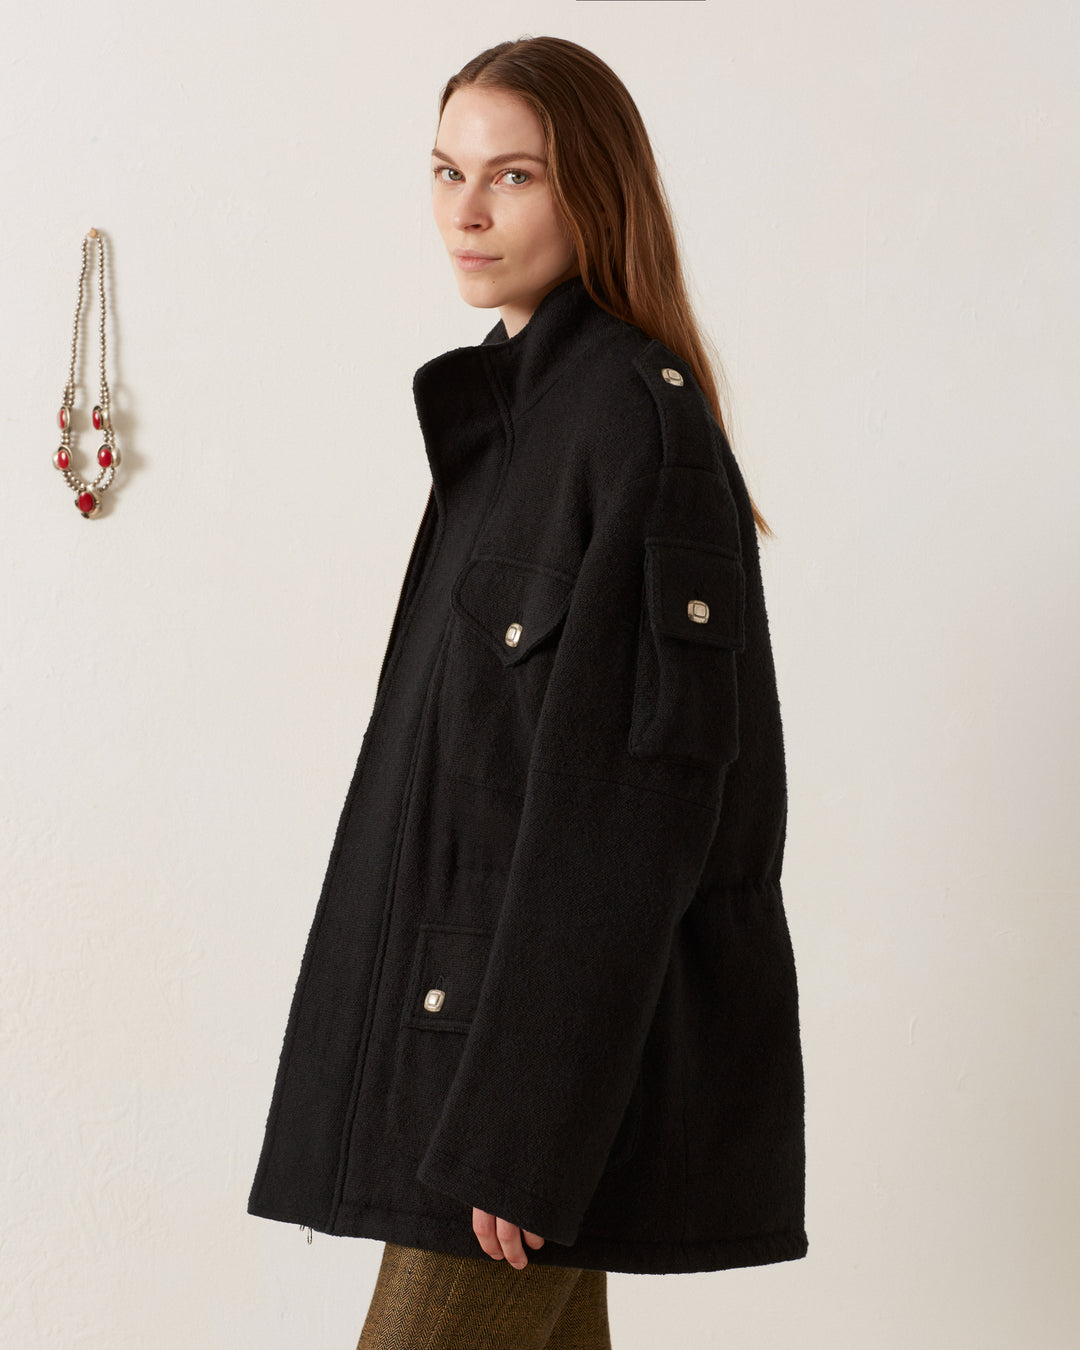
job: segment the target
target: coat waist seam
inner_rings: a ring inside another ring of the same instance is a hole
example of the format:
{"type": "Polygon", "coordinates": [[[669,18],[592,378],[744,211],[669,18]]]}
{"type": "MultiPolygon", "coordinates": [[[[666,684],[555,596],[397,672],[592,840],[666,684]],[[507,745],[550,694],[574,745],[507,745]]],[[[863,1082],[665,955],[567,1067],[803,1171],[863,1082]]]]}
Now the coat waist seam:
{"type": "Polygon", "coordinates": [[[529,773],[541,773],[553,777],[568,778],[591,782],[604,783],[634,791],[660,796],[694,806],[711,815],[716,809],[714,804],[706,805],[697,799],[685,797],[678,794],[665,792],[658,789],[617,779],[613,779],[563,770],[550,769],[537,765],[532,765],[529,773]]]}

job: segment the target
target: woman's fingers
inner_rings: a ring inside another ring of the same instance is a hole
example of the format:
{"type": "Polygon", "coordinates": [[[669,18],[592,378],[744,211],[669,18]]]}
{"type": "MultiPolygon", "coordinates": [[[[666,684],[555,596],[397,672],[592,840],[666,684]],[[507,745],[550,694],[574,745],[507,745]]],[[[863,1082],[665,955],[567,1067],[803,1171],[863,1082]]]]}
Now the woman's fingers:
{"type": "Polygon", "coordinates": [[[494,1259],[505,1259],[518,1270],[527,1266],[527,1259],[521,1241],[522,1231],[530,1246],[536,1249],[543,1245],[545,1239],[474,1206],[473,1211],[473,1229],[483,1250],[494,1259]]]}
{"type": "Polygon", "coordinates": [[[496,1220],[494,1215],[485,1212],[478,1208],[473,1207],[473,1229],[483,1250],[494,1259],[502,1259],[503,1255],[501,1246],[496,1235],[496,1220]]]}
{"type": "Polygon", "coordinates": [[[501,1218],[496,1218],[496,1234],[507,1261],[516,1268],[521,1269],[528,1263],[522,1245],[519,1227],[501,1218]]]}

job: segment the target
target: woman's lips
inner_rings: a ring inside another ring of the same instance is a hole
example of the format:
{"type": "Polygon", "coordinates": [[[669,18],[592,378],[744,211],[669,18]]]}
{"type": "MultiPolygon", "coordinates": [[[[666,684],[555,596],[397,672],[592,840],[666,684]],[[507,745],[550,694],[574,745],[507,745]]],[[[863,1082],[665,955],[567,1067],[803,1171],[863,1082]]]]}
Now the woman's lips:
{"type": "Polygon", "coordinates": [[[479,270],[499,260],[498,258],[478,257],[473,257],[454,255],[456,263],[462,270],[471,271],[479,270]]]}

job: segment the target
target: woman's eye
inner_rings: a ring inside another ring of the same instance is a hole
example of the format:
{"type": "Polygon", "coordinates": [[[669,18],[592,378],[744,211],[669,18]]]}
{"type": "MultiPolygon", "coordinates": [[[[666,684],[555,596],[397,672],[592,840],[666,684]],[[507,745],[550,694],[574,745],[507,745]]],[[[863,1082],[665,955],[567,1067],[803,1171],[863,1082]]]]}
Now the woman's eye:
{"type": "MultiPolygon", "coordinates": [[[[501,172],[500,176],[508,174],[528,180],[533,176],[527,171],[510,169],[506,169],[501,172]]],[[[433,169],[434,176],[438,179],[441,174],[445,172],[450,173],[458,173],[461,172],[449,166],[438,166],[433,169]]],[[[515,184],[512,186],[524,186],[524,184],[515,184]]],[[[459,180],[450,180],[442,179],[443,182],[459,180]]]]}

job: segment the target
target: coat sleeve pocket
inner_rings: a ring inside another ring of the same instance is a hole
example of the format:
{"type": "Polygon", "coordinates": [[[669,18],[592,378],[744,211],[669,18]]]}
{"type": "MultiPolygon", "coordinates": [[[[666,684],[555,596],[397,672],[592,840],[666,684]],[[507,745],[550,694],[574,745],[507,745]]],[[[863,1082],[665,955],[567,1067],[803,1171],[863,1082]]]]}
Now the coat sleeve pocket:
{"type": "Polygon", "coordinates": [[[738,757],[737,653],[745,648],[745,576],[741,556],[734,550],[702,541],[655,536],[646,538],[642,604],[629,748],[632,755],[692,761],[721,767],[738,757]]]}
{"type": "Polygon", "coordinates": [[[456,1071],[477,1004],[487,966],[493,934],[490,930],[462,925],[426,923],[419,927],[403,1004],[387,1106],[392,1136],[412,1159],[418,1160],[426,1147],[456,1071]]]}

